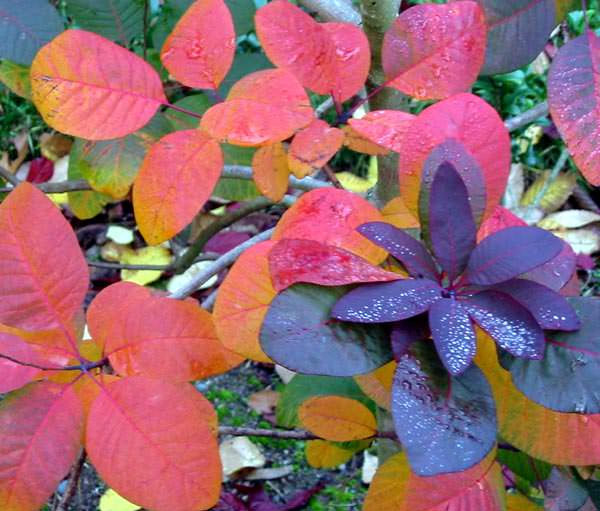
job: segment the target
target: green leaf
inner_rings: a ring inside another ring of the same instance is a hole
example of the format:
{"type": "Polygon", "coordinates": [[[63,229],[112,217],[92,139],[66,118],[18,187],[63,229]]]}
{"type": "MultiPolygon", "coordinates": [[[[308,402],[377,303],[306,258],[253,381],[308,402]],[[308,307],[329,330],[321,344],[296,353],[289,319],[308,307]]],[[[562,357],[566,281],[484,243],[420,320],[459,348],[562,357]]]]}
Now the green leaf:
{"type": "Polygon", "coordinates": [[[150,146],[165,134],[171,132],[171,125],[161,114],[157,114],[144,128],[123,138],[104,141],[88,141],[81,139],[76,139],[70,157],[69,168],[75,168],[72,172],[78,174],[87,179],[94,190],[105,194],[115,199],[120,199],[126,196],[137,174],[147,150],[150,146]]]}
{"type": "Polygon", "coordinates": [[[132,38],[143,33],[144,0],[68,0],[67,5],[67,14],[72,17],[77,27],[97,33],[108,39],[115,40],[127,45],[132,38]]]}
{"type": "MultiPolygon", "coordinates": [[[[68,192],[68,203],[71,210],[76,217],[82,220],[90,219],[101,213],[104,207],[112,200],[110,196],[94,191],[81,191],[77,192],[68,192]]],[[[79,166],[69,163],[68,176],[69,180],[76,180],[83,179],[79,166]]],[[[71,154],[70,163],[73,157],[74,147],[71,154]]]]}
{"type": "MultiPolygon", "coordinates": [[[[178,100],[174,104],[174,106],[188,110],[196,114],[201,115],[211,106],[211,102],[207,96],[203,93],[190,95],[178,100]]],[[[175,130],[180,130],[193,129],[198,127],[200,120],[201,119],[179,111],[169,108],[165,110],[164,115],[170,122],[173,126],[175,130]]]]}
{"type": "Polygon", "coordinates": [[[0,0],[0,58],[7,59],[19,64],[30,65],[37,51],[43,46],[64,30],[64,23],[57,10],[46,0],[0,0]]]}
{"type": "Polygon", "coordinates": [[[245,53],[241,54],[237,54],[229,72],[219,87],[219,92],[224,98],[228,94],[230,89],[237,81],[251,73],[262,70],[273,68],[271,63],[263,53],[245,53]]]}
{"type": "Polygon", "coordinates": [[[271,304],[263,323],[260,335],[261,347],[270,358],[288,369],[306,374],[333,376],[351,376],[368,373],[380,367],[392,359],[388,330],[384,325],[362,324],[343,322],[331,318],[331,311],[335,303],[348,291],[348,287],[327,288],[313,285],[299,284],[290,287],[276,297],[271,304]]]}
{"type": "Polygon", "coordinates": [[[497,460],[501,463],[509,468],[513,472],[520,477],[528,481],[531,485],[535,485],[541,481],[545,481],[549,476],[553,466],[540,460],[535,459],[520,451],[515,451],[503,449],[499,449],[497,453],[497,460]]]}
{"type": "Polygon", "coordinates": [[[6,85],[11,91],[20,96],[27,99],[31,99],[31,88],[29,72],[30,70],[29,66],[24,66],[5,59],[0,62],[0,81],[6,85]]]}
{"type": "Polygon", "coordinates": [[[299,421],[297,413],[299,407],[305,400],[316,396],[333,395],[358,400],[375,412],[375,405],[362,391],[353,378],[345,378],[321,376],[311,376],[299,374],[294,376],[290,382],[286,385],[280,396],[277,406],[276,412],[277,422],[281,427],[292,428],[299,425],[299,421]]]}
{"type": "Polygon", "coordinates": [[[254,16],[256,12],[256,6],[253,0],[225,0],[231,12],[234,22],[236,33],[238,36],[243,35],[251,31],[254,27],[254,16]]]}

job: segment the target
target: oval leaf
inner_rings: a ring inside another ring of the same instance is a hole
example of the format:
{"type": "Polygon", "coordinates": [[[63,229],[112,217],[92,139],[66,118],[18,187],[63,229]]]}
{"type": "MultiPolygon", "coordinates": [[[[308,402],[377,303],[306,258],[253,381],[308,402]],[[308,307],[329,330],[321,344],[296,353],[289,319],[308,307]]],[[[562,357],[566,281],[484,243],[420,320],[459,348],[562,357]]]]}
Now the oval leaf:
{"type": "Polygon", "coordinates": [[[233,62],[236,44],[234,25],[230,11],[223,0],[196,0],[180,19],[163,45],[160,56],[163,64],[170,74],[183,84],[189,87],[204,89],[217,89],[227,74],[233,62]]]}
{"type": "Polygon", "coordinates": [[[402,148],[401,142],[416,117],[413,115],[405,112],[393,110],[377,110],[368,113],[363,117],[359,119],[350,118],[349,123],[353,130],[370,141],[382,147],[399,153],[402,148]]]}
{"type": "Polygon", "coordinates": [[[345,323],[330,319],[332,307],[347,288],[327,288],[304,284],[297,284],[280,293],[272,302],[261,329],[260,338],[261,345],[266,354],[279,364],[291,370],[307,374],[334,376],[350,376],[371,372],[391,360],[387,331],[379,326],[367,326],[345,323]]]}
{"type": "Polygon", "coordinates": [[[504,511],[504,483],[500,465],[495,462],[495,452],[491,452],[483,461],[466,471],[429,477],[420,477],[412,473],[405,453],[399,453],[388,459],[377,471],[366,497],[364,511],[504,511]]]}
{"type": "Polygon", "coordinates": [[[91,140],[102,140],[122,137],[138,130],[147,123],[166,100],[159,75],[148,63],[127,50],[96,34],[81,30],[67,30],[41,49],[36,56],[31,67],[32,98],[45,121],[54,128],[64,133],[91,140]]]}
{"type": "Polygon", "coordinates": [[[435,282],[425,279],[408,279],[394,282],[368,284],[357,287],[339,299],[332,310],[332,316],[340,320],[361,323],[382,323],[399,321],[413,317],[428,310],[431,305],[441,298],[441,289],[435,282]]]}
{"type": "Polygon", "coordinates": [[[469,90],[476,79],[484,60],[487,31],[483,11],[474,1],[460,1],[445,5],[417,5],[403,12],[394,22],[385,34],[382,50],[382,65],[388,81],[387,85],[418,99],[441,99],[469,90]]]}
{"type": "Polygon", "coordinates": [[[0,373],[3,377],[0,381],[0,393],[7,393],[17,389],[32,381],[40,371],[34,367],[29,367],[15,362],[10,359],[30,364],[40,362],[36,356],[31,346],[16,336],[4,332],[0,332],[0,373]],[[11,357],[9,359],[4,357],[11,357]]]}
{"type": "Polygon", "coordinates": [[[385,257],[385,252],[357,232],[356,228],[363,223],[383,220],[381,213],[369,202],[355,194],[342,190],[329,188],[311,191],[305,194],[282,216],[275,229],[272,240],[279,240],[284,238],[313,240],[348,250],[374,264],[379,264],[385,257]]]}
{"type": "Polygon", "coordinates": [[[600,363],[600,335],[598,331],[598,319],[600,315],[600,299],[589,297],[569,298],[569,303],[573,305],[582,321],[582,328],[576,332],[570,333],[552,332],[547,334],[544,359],[537,361],[528,361],[519,359],[511,360],[509,366],[514,384],[530,399],[545,407],[559,412],[595,414],[600,413],[600,404],[597,373],[600,363]]]}
{"type": "Polygon", "coordinates": [[[269,254],[269,267],[275,289],[281,291],[293,284],[301,282],[329,286],[338,286],[364,282],[379,282],[397,280],[403,277],[399,274],[388,272],[345,250],[318,242],[309,240],[283,239],[275,244],[269,254]]]}
{"type": "Polygon", "coordinates": [[[484,10],[488,29],[487,49],[482,74],[488,75],[508,72],[515,70],[532,62],[538,54],[542,52],[557,22],[556,0],[519,0],[515,1],[497,0],[476,0],[484,10]]]}
{"type": "Polygon", "coordinates": [[[326,122],[316,119],[307,127],[298,132],[294,137],[289,147],[288,157],[289,167],[296,177],[300,179],[307,176],[315,170],[324,166],[335,154],[339,150],[343,143],[344,135],[340,129],[330,127],[326,122]]]}
{"type": "Polygon", "coordinates": [[[103,480],[125,498],[141,506],[161,511],[206,510],[215,505],[219,497],[221,478],[221,466],[216,439],[216,416],[211,404],[191,386],[186,384],[174,384],[142,377],[130,377],[106,385],[91,407],[87,424],[86,449],[92,462],[103,480]]]}
{"type": "Polygon", "coordinates": [[[484,239],[471,254],[464,277],[465,281],[471,284],[482,285],[491,285],[500,283],[511,279],[540,266],[554,258],[562,251],[563,247],[562,241],[551,233],[535,227],[517,227],[508,228],[497,232],[484,239]]]}
{"type": "Polygon", "coordinates": [[[471,366],[460,376],[451,376],[446,373],[429,342],[421,343],[398,362],[392,390],[392,411],[396,431],[410,462],[412,470],[420,476],[430,476],[469,469],[483,460],[495,444],[497,431],[496,411],[491,388],[482,372],[476,366],[471,366]]]}
{"type": "Polygon", "coordinates": [[[282,200],[289,186],[289,178],[290,172],[287,153],[282,143],[277,143],[258,148],[255,153],[252,160],[253,178],[259,191],[265,196],[274,202],[278,202],[282,200]]]}
{"type": "Polygon", "coordinates": [[[150,148],[143,162],[133,187],[133,201],[136,220],[141,233],[149,244],[156,245],[171,238],[188,225],[209,198],[219,179],[223,166],[223,154],[218,143],[197,130],[187,130],[174,132],[162,138],[150,148]]]}
{"type": "MultiPolygon", "coordinates": [[[[435,147],[451,139],[463,146],[466,154],[475,160],[484,177],[486,198],[485,215],[490,216],[504,193],[510,170],[511,156],[509,133],[495,110],[483,100],[471,94],[459,94],[426,108],[417,118],[404,138],[402,163],[399,169],[401,195],[410,211],[417,216],[421,183],[425,164],[435,147]]],[[[460,166],[454,161],[449,159],[462,174],[460,166]]],[[[468,179],[463,175],[467,188],[471,190],[468,179]]]]}
{"type": "Polygon", "coordinates": [[[275,243],[268,241],[256,245],[245,251],[237,260],[220,286],[214,309],[214,319],[216,330],[221,341],[228,349],[247,358],[261,362],[271,362],[270,358],[264,353],[259,343],[259,334],[262,323],[272,301],[277,294],[272,285],[267,256],[275,243]]]}
{"type": "Polygon", "coordinates": [[[225,102],[214,105],[202,117],[200,127],[212,137],[221,141],[243,146],[260,146],[285,140],[304,127],[310,124],[314,117],[310,101],[303,88],[293,75],[282,69],[255,72],[243,78],[232,87],[225,102]]]}
{"type": "Polygon", "coordinates": [[[0,39],[0,58],[7,59],[20,64],[29,65],[40,48],[64,30],[64,21],[54,6],[45,0],[29,0],[25,2],[18,0],[1,0],[0,5],[0,31],[2,35],[0,39]]]}
{"type": "Polygon", "coordinates": [[[588,181],[595,186],[600,186],[600,160],[598,154],[598,146],[600,142],[600,116],[598,112],[598,104],[600,100],[600,90],[596,81],[596,70],[599,66],[600,40],[592,31],[588,30],[583,35],[570,41],[560,49],[552,64],[548,78],[548,98],[550,111],[558,129],[565,140],[576,164],[588,181]]]}
{"type": "Polygon", "coordinates": [[[344,449],[330,442],[321,440],[311,440],[306,443],[305,450],[306,460],[311,467],[319,469],[332,469],[347,462],[353,457],[354,452],[351,450],[344,449]]]}
{"type": "Polygon", "coordinates": [[[200,379],[222,373],[240,364],[244,359],[224,349],[216,335],[211,315],[199,307],[195,301],[180,301],[152,295],[149,290],[133,284],[122,282],[104,289],[93,302],[87,314],[91,335],[102,346],[116,372],[123,376],[146,376],[176,382],[182,382],[200,379]]]}
{"type": "Polygon", "coordinates": [[[41,330],[59,327],[69,324],[82,305],[88,286],[88,269],[73,231],[58,209],[44,194],[28,183],[22,183],[0,204],[0,230],[2,237],[0,256],[0,322],[27,330],[41,330]]]}
{"type": "Polygon", "coordinates": [[[373,437],[377,432],[377,423],[374,415],[367,407],[358,401],[340,396],[317,396],[303,402],[298,411],[298,415],[302,426],[316,435],[327,440],[341,442],[359,440],[373,437]]]}
{"type": "Polygon", "coordinates": [[[55,490],[59,482],[65,477],[80,451],[83,428],[83,412],[81,404],[72,387],[44,382],[33,384],[4,398],[0,405],[0,455],[2,459],[2,472],[0,476],[0,508],[7,511],[36,510],[43,506],[55,490]]]}

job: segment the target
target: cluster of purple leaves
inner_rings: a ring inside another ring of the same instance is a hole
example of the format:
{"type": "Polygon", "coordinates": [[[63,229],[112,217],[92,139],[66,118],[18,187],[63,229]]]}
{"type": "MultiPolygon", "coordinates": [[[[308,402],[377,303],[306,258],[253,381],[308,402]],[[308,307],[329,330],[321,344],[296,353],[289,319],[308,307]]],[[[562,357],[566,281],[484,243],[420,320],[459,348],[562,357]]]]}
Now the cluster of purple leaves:
{"type": "Polygon", "coordinates": [[[305,490],[300,491],[291,496],[287,502],[283,503],[274,503],[269,497],[261,484],[253,486],[235,485],[238,493],[247,496],[245,501],[238,496],[232,493],[223,493],[214,511],[292,511],[304,509],[314,495],[323,489],[324,485],[320,483],[305,490]]]}
{"type": "Polygon", "coordinates": [[[438,168],[431,186],[427,219],[428,225],[430,253],[426,246],[403,231],[385,223],[377,222],[360,225],[359,232],[373,242],[385,249],[405,267],[411,278],[392,282],[364,284],[344,295],[333,307],[332,316],[340,320],[361,323],[393,323],[392,346],[397,360],[405,353],[412,342],[431,335],[443,364],[452,375],[462,374],[470,366],[476,351],[475,323],[492,337],[502,349],[519,358],[542,359],[545,348],[544,330],[576,331],[581,327],[575,311],[563,296],[542,284],[519,277],[556,257],[563,248],[563,242],[551,233],[536,227],[512,227],[496,232],[477,244],[477,227],[472,211],[467,188],[460,175],[450,163],[445,162],[438,168]]]}

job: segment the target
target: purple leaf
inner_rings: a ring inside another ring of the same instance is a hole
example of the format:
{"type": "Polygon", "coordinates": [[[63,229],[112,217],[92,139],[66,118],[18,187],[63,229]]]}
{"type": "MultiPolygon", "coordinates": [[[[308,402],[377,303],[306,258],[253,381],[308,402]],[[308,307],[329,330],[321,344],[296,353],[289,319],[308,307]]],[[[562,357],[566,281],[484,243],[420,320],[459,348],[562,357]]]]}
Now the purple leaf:
{"type": "Polygon", "coordinates": [[[434,177],[431,189],[429,205],[429,229],[432,247],[437,261],[447,273],[450,281],[453,282],[463,271],[476,244],[476,227],[469,200],[468,190],[460,175],[450,163],[444,162],[440,166],[434,177]]]}
{"type": "Polygon", "coordinates": [[[204,247],[205,252],[214,252],[218,254],[223,254],[234,248],[240,244],[246,241],[251,237],[247,232],[228,231],[222,231],[211,238],[204,247]]]}
{"type": "Polygon", "coordinates": [[[456,298],[442,298],[431,306],[429,313],[429,323],[437,351],[443,364],[451,374],[458,375],[462,373],[470,366],[476,351],[476,336],[467,311],[456,298]]]}
{"type": "Polygon", "coordinates": [[[470,257],[464,277],[465,281],[470,284],[485,285],[492,285],[512,279],[547,262],[559,254],[563,248],[563,242],[551,233],[540,228],[519,226],[505,229],[497,232],[484,239],[475,249],[470,257]]]}
{"type": "Polygon", "coordinates": [[[441,298],[441,289],[434,281],[423,279],[409,279],[400,281],[362,285],[352,290],[337,301],[332,311],[332,317],[345,321],[364,323],[382,323],[399,321],[413,317],[428,310],[431,304],[441,298]]]}
{"type": "Polygon", "coordinates": [[[417,240],[405,232],[387,223],[381,222],[372,222],[360,225],[357,230],[364,236],[377,245],[385,249],[393,256],[400,261],[412,277],[417,278],[425,278],[436,281],[439,281],[439,274],[434,261],[424,246],[417,240]]]}
{"type": "Polygon", "coordinates": [[[423,314],[393,324],[391,332],[391,341],[392,351],[396,362],[409,351],[408,350],[413,343],[420,340],[430,338],[430,331],[427,316],[423,314]]]}
{"type": "Polygon", "coordinates": [[[489,290],[470,297],[463,302],[471,318],[498,343],[498,345],[516,357],[539,359],[543,356],[545,344],[543,331],[529,311],[523,307],[517,302],[505,294],[489,290]]]}
{"type": "Polygon", "coordinates": [[[516,301],[530,312],[538,323],[543,329],[554,330],[573,331],[577,330],[582,326],[574,309],[565,298],[556,292],[542,285],[532,281],[521,279],[515,279],[495,286],[494,289],[509,295],[516,301]]]}
{"type": "Polygon", "coordinates": [[[559,254],[544,264],[524,274],[520,277],[536,282],[552,289],[555,291],[559,291],[566,286],[576,270],[577,257],[569,244],[563,241],[563,248],[559,254]]]}

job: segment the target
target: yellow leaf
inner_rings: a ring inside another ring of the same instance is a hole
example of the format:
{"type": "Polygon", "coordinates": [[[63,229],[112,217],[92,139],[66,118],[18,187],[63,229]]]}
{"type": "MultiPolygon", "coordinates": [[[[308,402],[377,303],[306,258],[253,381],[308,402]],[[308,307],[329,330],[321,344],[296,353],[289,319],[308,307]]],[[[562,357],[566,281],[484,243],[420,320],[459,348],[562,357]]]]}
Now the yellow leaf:
{"type": "Polygon", "coordinates": [[[596,222],[600,222],[600,215],[591,211],[583,210],[565,210],[549,215],[537,224],[540,227],[549,230],[557,230],[576,229],[590,224],[596,222]]]}
{"type": "Polygon", "coordinates": [[[349,191],[356,193],[364,194],[376,184],[378,177],[377,159],[371,156],[367,178],[362,178],[350,172],[344,172],[336,173],[336,176],[344,188],[349,191]]]}
{"type": "Polygon", "coordinates": [[[391,410],[391,392],[393,376],[398,365],[393,361],[370,373],[353,377],[365,394],[375,401],[377,405],[388,410],[391,410]]]}
{"type": "Polygon", "coordinates": [[[327,440],[340,442],[358,440],[373,437],[377,430],[376,418],[367,407],[358,401],[340,396],[317,396],[304,401],[298,410],[298,414],[301,424],[307,429],[316,435],[327,440]]]}
{"type": "MultiPolygon", "coordinates": [[[[168,265],[171,261],[171,252],[166,248],[161,246],[143,247],[138,250],[128,250],[123,252],[120,262],[126,264],[161,265],[168,265]]],[[[163,272],[159,270],[121,270],[121,280],[136,283],[142,285],[146,285],[159,279],[163,272]]]]}
{"type": "Polygon", "coordinates": [[[314,468],[321,469],[331,469],[345,463],[351,459],[353,455],[353,451],[344,449],[330,442],[322,440],[311,440],[306,443],[305,452],[306,458],[309,465],[314,468]]]}
{"type": "Polygon", "coordinates": [[[507,494],[507,511],[540,511],[543,509],[532,502],[524,496],[520,494],[507,494]]]}
{"type": "Polygon", "coordinates": [[[382,210],[382,213],[384,217],[384,221],[391,224],[400,229],[408,229],[412,228],[417,229],[420,225],[418,221],[408,209],[401,197],[397,197],[386,204],[382,210]]]}
{"type": "Polygon", "coordinates": [[[140,507],[128,501],[122,497],[113,490],[109,488],[105,493],[100,500],[99,507],[99,511],[136,511],[140,509],[140,507]]]}
{"type": "MultiPolygon", "coordinates": [[[[545,192],[539,204],[542,209],[549,213],[557,210],[564,204],[571,194],[576,184],[576,175],[572,173],[563,173],[558,176],[545,192]]],[[[524,195],[521,201],[521,206],[528,206],[532,205],[538,195],[543,189],[550,174],[548,170],[541,174],[527,190],[524,195]]]]}

